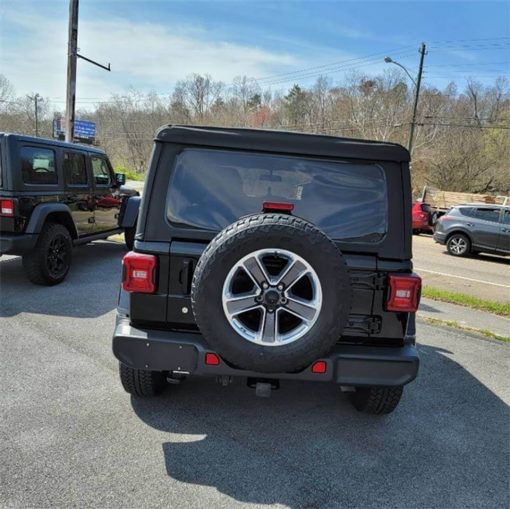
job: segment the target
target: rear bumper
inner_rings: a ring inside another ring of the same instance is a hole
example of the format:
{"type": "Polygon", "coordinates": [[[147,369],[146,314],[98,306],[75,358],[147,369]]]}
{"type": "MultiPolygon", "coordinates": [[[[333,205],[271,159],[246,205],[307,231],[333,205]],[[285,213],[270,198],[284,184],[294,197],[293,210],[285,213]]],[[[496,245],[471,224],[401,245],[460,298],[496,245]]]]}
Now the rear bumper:
{"type": "Polygon", "coordinates": [[[434,241],[437,243],[444,245],[446,242],[446,234],[442,232],[436,231],[433,236],[434,241]]]}
{"type": "Polygon", "coordinates": [[[5,254],[22,255],[29,251],[33,249],[37,241],[37,235],[24,234],[18,235],[4,235],[3,232],[0,236],[0,255],[5,254]]]}
{"type": "Polygon", "coordinates": [[[205,365],[205,354],[211,351],[200,334],[192,333],[144,329],[132,327],[126,317],[118,315],[113,340],[113,353],[120,362],[132,368],[171,372],[201,376],[216,376],[220,375],[246,377],[287,379],[292,380],[332,382],[348,386],[394,386],[407,384],[416,378],[419,365],[418,353],[414,345],[414,338],[409,338],[408,343],[401,347],[380,347],[349,345],[336,346],[327,357],[321,358],[327,362],[326,374],[313,374],[310,367],[296,373],[260,373],[234,368],[222,360],[218,366],[205,365]]]}

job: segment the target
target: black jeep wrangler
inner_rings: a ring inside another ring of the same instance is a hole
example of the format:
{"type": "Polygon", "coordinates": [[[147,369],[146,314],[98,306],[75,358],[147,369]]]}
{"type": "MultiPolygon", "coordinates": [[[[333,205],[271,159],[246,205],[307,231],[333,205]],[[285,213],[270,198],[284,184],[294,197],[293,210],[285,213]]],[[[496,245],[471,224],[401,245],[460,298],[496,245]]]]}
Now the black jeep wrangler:
{"type": "Polygon", "coordinates": [[[351,395],[357,409],[373,413],[389,413],[398,405],[404,386],[416,377],[419,363],[415,343],[415,312],[419,304],[421,281],[411,270],[411,196],[408,152],[399,145],[314,135],[242,129],[167,126],[158,131],[136,230],[134,250],[123,258],[123,279],[112,349],[120,362],[120,377],[125,390],[139,397],[161,393],[167,382],[176,383],[189,375],[212,376],[225,386],[236,377],[244,377],[258,395],[267,395],[283,380],[334,382],[351,395]]]}
{"type": "Polygon", "coordinates": [[[126,244],[132,248],[140,200],[137,192],[124,186],[125,174],[115,174],[105,153],[97,148],[14,134],[0,133],[0,254],[22,255],[25,273],[32,282],[43,285],[55,285],[64,280],[70,268],[73,245],[82,244],[118,233],[125,232],[126,244]]]}

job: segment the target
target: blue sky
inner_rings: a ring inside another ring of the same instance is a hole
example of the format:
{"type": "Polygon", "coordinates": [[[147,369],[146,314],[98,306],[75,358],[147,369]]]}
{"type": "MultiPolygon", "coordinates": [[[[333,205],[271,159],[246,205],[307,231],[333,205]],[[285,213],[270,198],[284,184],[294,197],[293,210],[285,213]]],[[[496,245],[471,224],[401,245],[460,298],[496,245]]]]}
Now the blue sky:
{"type": "MultiPolygon", "coordinates": [[[[379,73],[391,66],[383,62],[384,55],[388,53],[415,73],[418,61],[418,47],[423,40],[428,46],[425,81],[440,87],[455,79],[462,88],[469,75],[489,84],[497,75],[510,75],[510,2],[470,1],[402,1],[398,2],[328,1],[168,0],[80,0],[79,48],[82,53],[90,58],[112,65],[112,72],[108,73],[86,63],[79,61],[77,96],[82,105],[127,91],[130,86],[145,92],[153,90],[161,94],[170,94],[176,81],[193,72],[206,73],[227,83],[239,74],[262,78],[261,85],[284,90],[295,82],[309,86],[320,73],[327,74],[334,83],[341,82],[346,72],[379,73]]],[[[13,84],[18,95],[37,92],[64,106],[68,1],[64,0],[0,0],[0,70],[13,84]]]]}

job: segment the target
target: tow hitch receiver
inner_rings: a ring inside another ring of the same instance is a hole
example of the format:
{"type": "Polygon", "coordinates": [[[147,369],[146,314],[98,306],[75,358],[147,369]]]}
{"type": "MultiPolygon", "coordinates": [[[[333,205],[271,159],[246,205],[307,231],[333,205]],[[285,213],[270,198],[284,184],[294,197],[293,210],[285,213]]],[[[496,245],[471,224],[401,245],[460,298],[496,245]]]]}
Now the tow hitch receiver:
{"type": "Polygon", "coordinates": [[[256,396],[261,397],[269,398],[271,395],[272,390],[278,390],[280,385],[278,379],[254,378],[249,377],[247,380],[248,387],[255,389],[256,396]]]}

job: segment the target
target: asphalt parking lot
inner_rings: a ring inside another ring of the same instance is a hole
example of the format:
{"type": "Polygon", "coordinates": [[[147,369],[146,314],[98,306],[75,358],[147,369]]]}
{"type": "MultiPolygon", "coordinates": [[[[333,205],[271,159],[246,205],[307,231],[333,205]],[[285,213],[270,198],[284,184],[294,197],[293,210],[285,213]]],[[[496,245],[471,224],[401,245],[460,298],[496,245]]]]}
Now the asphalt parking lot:
{"type": "Polygon", "coordinates": [[[510,470],[509,410],[510,392],[508,377],[510,345],[419,322],[420,377],[406,389],[402,403],[394,414],[378,418],[357,413],[334,385],[287,383],[269,399],[259,399],[240,382],[225,388],[205,380],[190,380],[153,400],[133,400],[121,389],[110,345],[123,245],[112,242],[98,242],[75,250],[75,264],[66,282],[54,288],[35,287],[24,278],[19,258],[0,258],[0,292],[1,420],[0,505],[6,507],[167,507],[218,508],[271,505],[296,508],[376,507],[407,508],[509,507],[508,477],[510,470]]]}

